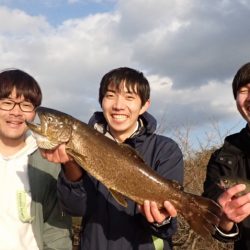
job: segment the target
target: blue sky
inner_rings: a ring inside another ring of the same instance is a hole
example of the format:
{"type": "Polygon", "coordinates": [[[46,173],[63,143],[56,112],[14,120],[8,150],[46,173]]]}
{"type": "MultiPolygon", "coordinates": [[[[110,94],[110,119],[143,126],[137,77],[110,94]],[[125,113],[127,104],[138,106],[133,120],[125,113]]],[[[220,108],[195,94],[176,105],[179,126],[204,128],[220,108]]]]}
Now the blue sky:
{"type": "Polygon", "coordinates": [[[100,109],[97,99],[99,83],[103,75],[111,69],[122,66],[132,67],[142,71],[149,80],[151,85],[151,106],[149,111],[156,117],[159,123],[159,131],[172,135],[177,131],[190,129],[192,133],[191,137],[195,145],[201,137],[205,144],[212,138],[211,126],[221,135],[239,130],[244,124],[236,109],[232,94],[231,85],[233,77],[240,66],[249,61],[250,42],[250,28],[249,24],[250,4],[247,0],[213,0],[209,1],[193,0],[100,0],[93,1],[67,0],[0,0],[0,69],[4,69],[13,67],[22,69],[34,76],[40,84],[44,94],[43,105],[64,111],[86,122],[93,112],[100,109]]]}
{"type": "Polygon", "coordinates": [[[81,18],[88,15],[92,14],[105,12],[110,11],[114,8],[115,1],[111,0],[102,1],[102,0],[91,1],[79,0],[47,0],[43,1],[37,0],[7,0],[3,1],[0,1],[1,4],[11,9],[20,9],[33,16],[43,15],[52,25],[59,25],[65,20],[75,18],[81,18]]]}

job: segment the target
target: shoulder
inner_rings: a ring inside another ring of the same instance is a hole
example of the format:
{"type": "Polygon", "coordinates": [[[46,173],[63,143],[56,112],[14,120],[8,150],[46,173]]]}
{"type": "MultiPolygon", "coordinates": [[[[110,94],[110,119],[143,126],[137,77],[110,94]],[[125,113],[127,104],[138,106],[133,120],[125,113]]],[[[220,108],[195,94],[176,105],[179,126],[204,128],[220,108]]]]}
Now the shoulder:
{"type": "Polygon", "coordinates": [[[160,145],[164,145],[171,148],[179,148],[179,147],[176,141],[173,139],[169,137],[163,135],[157,134],[155,132],[154,136],[155,134],[156,143],[160,145]]]}
{"type": "Polygon", "coordinates": [[[154,134],[155,144],[155,149],[160,152],[158,153],[169,155],[177,154],[176,155],[182,156],[182,153],[180,148],[176,141],[169,137],[157,134],[154,134]]]}
{"type": "Polygon", "coordinates": [[[221,164],[226,165],[229,167],[230,167],[235,164],[238,160],[237,159],[244,153],[242,149],[242,143],[241,139],[242,135],[242,130],[241,132],[230,135],[226,137],[222,146],[214,151],[211,156],[209,164],[210,163],[217,163],[221,164]]]}

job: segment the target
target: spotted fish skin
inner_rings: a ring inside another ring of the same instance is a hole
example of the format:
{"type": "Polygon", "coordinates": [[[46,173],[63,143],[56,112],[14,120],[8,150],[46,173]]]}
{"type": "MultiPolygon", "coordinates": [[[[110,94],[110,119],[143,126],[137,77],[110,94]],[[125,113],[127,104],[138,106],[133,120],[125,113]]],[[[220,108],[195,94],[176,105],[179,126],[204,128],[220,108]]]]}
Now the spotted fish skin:
{"type": "Polygon", "coordinates": [[[217,203],[207,198],[185,192],[177,182],[165,179],[147,165],[136,152],[133,148],[125,144],[119,144],[105,136],[86,124],[65,113],[55,110],[43,107],[39,107],[36,111],[40,119],[40,125],[28,122],[25,123],[32,131],[37,140],[38,147],[51,149],[51,147],[64,143],[68,154],[72,156],[77,163],[87,172],[105,185],[110,191],[118,203],[126,207],[128,198],[141,205],[146,200],[155,201],[161,209],[165,200],[170,201],[189,224],[192,229],[204,237],[210,238],[215,232],[215,225],[219,224],[221,213],[221,208],[217,203]]]}

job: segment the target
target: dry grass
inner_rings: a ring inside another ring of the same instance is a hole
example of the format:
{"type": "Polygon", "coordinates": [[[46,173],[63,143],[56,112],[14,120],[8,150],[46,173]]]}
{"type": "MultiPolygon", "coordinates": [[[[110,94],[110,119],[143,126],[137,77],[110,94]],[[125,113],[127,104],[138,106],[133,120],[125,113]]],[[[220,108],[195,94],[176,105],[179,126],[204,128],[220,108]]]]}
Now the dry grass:
{"type": "MultiPolygon", "coordinates": [[[[182,217],[178,216],[178,230],[177,234],[173,236],[174,245],[174,249],[177,250],[181,249],[182,250],[229,250],[233,249],[233,245],[231,244],[222,243],[218,241],[213,239],[209,240],[208,239],[204,239],[193,231],[182,217]]],[[[185,170],[184,187],[185,191],[199,195],[203,192],[203,183],[205,178],[206,170],[207,163],[213,150],[204,150],[201,152],[197,152],[192,154],[192,156],[185,160],[185,170]]]]}

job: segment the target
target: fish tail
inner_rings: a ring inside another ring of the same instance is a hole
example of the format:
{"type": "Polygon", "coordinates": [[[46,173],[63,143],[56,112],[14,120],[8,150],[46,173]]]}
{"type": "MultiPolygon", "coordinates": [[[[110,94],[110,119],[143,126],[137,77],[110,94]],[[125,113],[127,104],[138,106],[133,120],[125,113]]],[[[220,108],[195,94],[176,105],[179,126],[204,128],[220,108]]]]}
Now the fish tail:
{"type": "Polygon", "coordinates": [[[199,234],[205,238],[211,238],[211,234],[215,234],[215,226],[218,226],[222,212],[220,207],[217,203],[210,199],[204,197],[186,193],[185,197],[186,201],[182,202],[183,206],[181,213],[182,215],[189,224],[192,229],[199,234]]]}

